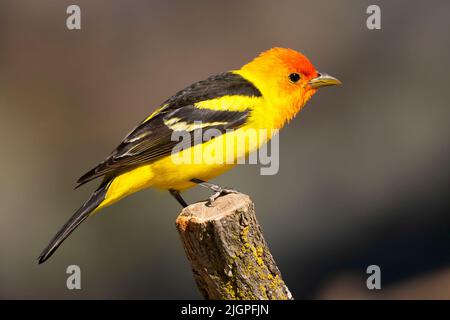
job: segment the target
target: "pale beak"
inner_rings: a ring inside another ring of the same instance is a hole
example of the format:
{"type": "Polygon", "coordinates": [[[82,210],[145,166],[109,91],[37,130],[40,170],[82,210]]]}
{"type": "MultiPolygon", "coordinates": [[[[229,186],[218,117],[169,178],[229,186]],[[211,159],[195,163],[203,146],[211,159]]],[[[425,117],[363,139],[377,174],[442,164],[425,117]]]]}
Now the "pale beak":
{"type": "Polygon", "coordinates": [[[315,78],[310,80],[309,83],[311,87],[316,89],[321,87],[328,86],[336,85],[340,85],[343,83],[337,79],[325,73],[318,73],[318,77],[315,78]]]}

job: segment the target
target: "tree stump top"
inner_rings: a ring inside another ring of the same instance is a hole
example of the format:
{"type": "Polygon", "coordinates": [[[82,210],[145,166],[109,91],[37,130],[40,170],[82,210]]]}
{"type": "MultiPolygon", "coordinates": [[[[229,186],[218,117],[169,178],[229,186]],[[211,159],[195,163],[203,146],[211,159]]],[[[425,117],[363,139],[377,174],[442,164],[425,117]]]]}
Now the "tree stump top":
{"type": "Polygon", "coordinates": [[[253,203],[247,195],[241,194],[229,194],[216,199],[212,206],[206,206],[206,202],[195,203],[183,209],[176,221],[176,226],[178,230],[187,256],[191,264],[195,280],[200,291],[206,299],[243,299],[247,300],[260,299],[272,299],[291,300],[292,296],[281,277],[281,274],[274,260],[264,239],[261,228],[256,218],[253,203]]]}
{"type": "Polygon", "coordinates": [[[221,219],[227,216],[235,214],[236,211],[243,207],[247,207],[253,205],[248,195],[238,193],[240,194],[230,194],[220,197],[214,202],[213,206],[206,206],[206,201],[195,203],[183,209],[181,213],[176,220],[176,224],[180,226],[184,231],[189,222],[196,223],[204,223],[208,221],[221,219]]]}

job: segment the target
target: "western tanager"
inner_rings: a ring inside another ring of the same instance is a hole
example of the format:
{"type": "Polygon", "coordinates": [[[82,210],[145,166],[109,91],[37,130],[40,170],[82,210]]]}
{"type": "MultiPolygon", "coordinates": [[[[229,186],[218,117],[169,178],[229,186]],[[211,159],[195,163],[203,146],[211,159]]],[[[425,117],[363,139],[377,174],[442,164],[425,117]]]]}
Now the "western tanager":
{"type": "MultiPolygon", "coordinates": [[[[187,133],[194,137],[190,147],[179,151],[179,155],[185,154],[203,154],[208,149],[231,139],[243,139],[248,130],[269,131],[264,137],[238,151],[233,147],[229,150],[225,149],[224,157],[232,156],[234,160],[257,149],[272,137],[272,132],[283,127],[285,123],[292,119],[320,87],[340,84],[339,80],[324,73],[319,73],[304,55],[291,49],[273,48],[262,53],[256,58],[239,69],[212,76],[206,79],[195,83],[180,91],[166,101],[154,112],[129,133],[119,145],[106,159],[84,175],[78,180],[79,186],[99,177],[103,177],[101,184],[86,202],[75,213],[54,237],[38,258],[39,263],[46,261],[75,228],[88,217],[99,210],[108,206],[133,193],[148,187],[154,187],[168,190],[182,206],[187,206],[179,192],[199,184],[216,192],[210,199],[211,204],[221,193],[234,192],[206,182],[233,167],[234,163],[222,161],[176,162],[173,158],[173,151],[178,142],[172,135],[179,132],[187,133]],[[215,129],[220,134],[206,141],[195,137],[197,130],[215,129]]],[[[188,155],[187,159],[193,159],[188,155]]]]}

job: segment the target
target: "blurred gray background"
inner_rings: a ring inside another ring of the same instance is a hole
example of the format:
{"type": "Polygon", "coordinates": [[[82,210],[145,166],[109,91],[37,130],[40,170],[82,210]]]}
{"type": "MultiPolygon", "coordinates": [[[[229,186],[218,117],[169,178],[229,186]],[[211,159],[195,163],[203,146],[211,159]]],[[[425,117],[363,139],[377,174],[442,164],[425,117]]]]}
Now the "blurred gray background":
{"type": "MultiPolygon", "coordinates": [[[[46,1],[0,0],[0,105],[1,167],[0,218],[0,298],[117,299],[200,299],[173,223],[181,208],[166,192],[146,190],[121,201],[85,222],[45,265],[38,265],[36,258],[52,236],[96,187],[96,182],[74,191],[75,180],[107,155],[129,131],[173,93],[195,81],[220,72],[240,67],[260,52],[277,45],[303,51],[318,69],[338,77],[345,85],[321,90],[280,134],[280,172],[274,176],[260,176],[258,166],[241,166],[214,181],[251,195],[270,248],[295,298],[450,298],[450,222],[448,192],[450,180],[450,39],[449,1],[180,1],[46,1]],[[382,290],[376,293],[365,290],[366,269],[372,263],[382,267],[382,290]],[[65,268],[72,263],[82,268],[82,291],[67,291],[65,268]],[[82,9],[82,31],[66,30],[66,7],[75,2],[82,9]],[[378,3],[382,10],[382,30],[373,32],[366,28],[366,7],[378,3]]],[[[191,190],[185,196],[191,202],[208,197],[205,190],[191,190]]]]}

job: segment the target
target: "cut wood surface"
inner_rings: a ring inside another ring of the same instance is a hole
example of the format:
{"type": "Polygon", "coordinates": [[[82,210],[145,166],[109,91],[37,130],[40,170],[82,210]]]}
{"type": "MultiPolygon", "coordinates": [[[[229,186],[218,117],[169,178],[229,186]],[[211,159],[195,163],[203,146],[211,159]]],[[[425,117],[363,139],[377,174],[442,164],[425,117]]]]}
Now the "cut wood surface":
{"type": "Polygon", "coordinates": [[[243,194],[228,194],[217,199],[212,206],[206,206],[206,202],[195,203],[183,209],[176,221],[176,226],[179,232],[186,254],[191,265],[195,281],[201,293],[205,299],[230,299],[263,300],[268,299],[289,300],[293,299],[270,252],[255,214],[254,205],[248,196],[243,194]]]}

